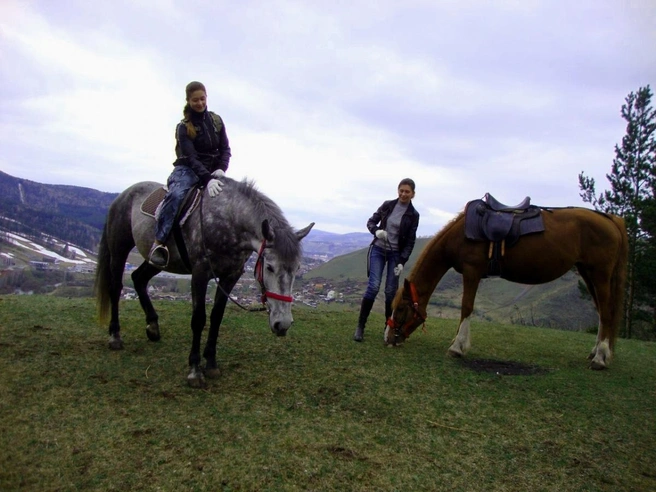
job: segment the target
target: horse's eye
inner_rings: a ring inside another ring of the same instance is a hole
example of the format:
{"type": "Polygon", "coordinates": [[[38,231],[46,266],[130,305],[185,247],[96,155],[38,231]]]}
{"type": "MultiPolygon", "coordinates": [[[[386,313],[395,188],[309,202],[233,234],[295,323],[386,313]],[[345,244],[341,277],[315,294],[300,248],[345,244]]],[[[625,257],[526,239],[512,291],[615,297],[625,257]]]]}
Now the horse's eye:
{"type": "Polygon", "coordinates": [[[274,268],[270,265],[267,265],[267,271],[271,273],[275,272],[274,271],[274,268]]]}

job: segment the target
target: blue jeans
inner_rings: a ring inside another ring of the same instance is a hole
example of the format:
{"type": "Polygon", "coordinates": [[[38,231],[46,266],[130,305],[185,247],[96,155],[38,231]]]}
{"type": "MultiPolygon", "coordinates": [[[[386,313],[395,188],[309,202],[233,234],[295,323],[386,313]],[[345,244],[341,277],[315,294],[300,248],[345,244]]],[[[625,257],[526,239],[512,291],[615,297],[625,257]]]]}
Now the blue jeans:
{"type": "Polygon", "coordinates": [[[168,191],[162,203],[156,226],[155,238],[161,243],[165,243],[171,231],[177,216],[178,211],[188,191],[192,188],[200,181],[192,169],[186,166],[180,165],[175,167],[167,181],[168,191]]]}
{"type": "Polygon", "coordinates": [[[367,288],[363,297],[366,299],[375,300],[381,285],[383,271],[387,265],[387,273],[385,287],[385,301],[391,303],[398,289],[399,277],[395,275],[393,270],[399,262],[399,253],[394,251],[387,251],[377,246],[373,246],[370,251],[369,256],[369,275],[367,288]]]}

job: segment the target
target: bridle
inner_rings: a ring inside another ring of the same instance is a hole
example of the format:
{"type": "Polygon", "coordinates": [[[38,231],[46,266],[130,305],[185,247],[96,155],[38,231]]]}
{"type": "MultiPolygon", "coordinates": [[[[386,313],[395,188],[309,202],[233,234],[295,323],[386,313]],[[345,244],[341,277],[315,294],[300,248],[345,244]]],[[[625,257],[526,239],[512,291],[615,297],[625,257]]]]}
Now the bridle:
{"type": "Polygon", "coordinates": [[[413,316],[400,325],[397,325],[392,317],[387,321],[388,327],[394,330],[395,341],[401,337],[408,338],[409,334],[408,332],[410,327],[416,324],[417,326],[421,323],[425,323],[426,319],[426,316],[421,314],[419,307],[419,297],[414,283],[408,282],[410,289],[410,295],[411,305],[413,312],[413,316]],[[420,323],[416,323],[418,319],[420,323]]]}
{"type": "Polygon", "coordinates": [[[260,285],[261,289],[261,303],[266,306],[267,300],[269,298],[285,302],[293,302],[293,297],[283,295],[266,290],[264,283],[264,251],[267,246],[266,238],[263,240],[259,250],[254,270],[254,276],[260,285]]]}

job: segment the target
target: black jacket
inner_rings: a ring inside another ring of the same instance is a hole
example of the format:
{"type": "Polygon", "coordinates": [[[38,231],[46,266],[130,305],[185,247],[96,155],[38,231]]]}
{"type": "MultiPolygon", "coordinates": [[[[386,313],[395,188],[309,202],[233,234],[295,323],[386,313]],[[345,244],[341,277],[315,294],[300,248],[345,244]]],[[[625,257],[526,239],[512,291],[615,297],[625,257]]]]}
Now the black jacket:
{"type": "MultiPolygon", "coordinates": [[[[400,262],[404,265],[408,260],[414,248],[419,220],[419,214],[410,202],[406,211],[402,217],[399,232],[399,245],[400,262]]],[[[375,237],[375,232],[381,229],[385,230],[387,220],[389,216],[398,202],[398,198],[394,200],[385,201],[371,217],[367,220],[367,228],[375,237]]]]}
{"type": "Polygon", "coordinates": [[[225,128],[221,119],[218,115],[213,116],[210,111],[206,110],[202,113],[196,113],[192,111],[191,120],[196,131],[196,137],[192,140],[187,133],[186,120],[182,120],[176,127],[176,153],[177,159],[173,166],[186,165],[193,170],[204,186],[210,181],[212,171],[219,169],[227,171],[231,155],[231,151],[225,128]],[[216,124],[215,119],[220,123],[216,124]]]}

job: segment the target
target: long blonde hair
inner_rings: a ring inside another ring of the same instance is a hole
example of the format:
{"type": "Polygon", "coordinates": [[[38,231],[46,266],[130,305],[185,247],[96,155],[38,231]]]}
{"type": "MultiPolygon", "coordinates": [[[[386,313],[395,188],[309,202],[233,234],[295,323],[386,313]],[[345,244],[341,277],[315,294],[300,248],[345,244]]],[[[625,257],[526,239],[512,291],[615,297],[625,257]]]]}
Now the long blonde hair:
{"type": "Polygon", "coordinates": [[[187,104],[183,107],[183,114],[188,137],[193,140],[196,136],[196,131],[191,119],[192,110],[188,102],[188,101],[192,93],[201,89],[207,95],[206,87],[200,82],[196,81],[192,81],[187,85],[185,89],[186,97],[187,104]]]}

